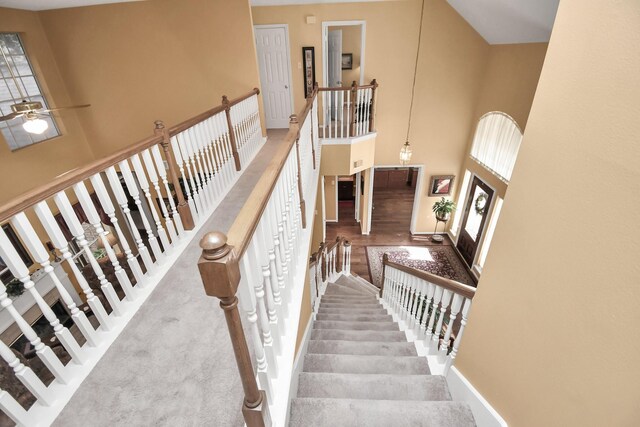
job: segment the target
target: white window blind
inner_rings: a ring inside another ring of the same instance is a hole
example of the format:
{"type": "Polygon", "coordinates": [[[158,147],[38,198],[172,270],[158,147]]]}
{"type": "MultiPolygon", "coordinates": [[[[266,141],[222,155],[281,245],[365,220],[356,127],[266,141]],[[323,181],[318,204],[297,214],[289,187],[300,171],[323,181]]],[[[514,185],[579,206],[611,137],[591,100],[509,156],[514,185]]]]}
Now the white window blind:
{"type": "Polygon", "coordinates": [[[514,120],[506,114],[499,112],[492,112],[486,114],[479,120],[472,146],[471,153],[471,157],[507,183],[510,180],[516,160],[522,139],[522,133],[514,120]]]}

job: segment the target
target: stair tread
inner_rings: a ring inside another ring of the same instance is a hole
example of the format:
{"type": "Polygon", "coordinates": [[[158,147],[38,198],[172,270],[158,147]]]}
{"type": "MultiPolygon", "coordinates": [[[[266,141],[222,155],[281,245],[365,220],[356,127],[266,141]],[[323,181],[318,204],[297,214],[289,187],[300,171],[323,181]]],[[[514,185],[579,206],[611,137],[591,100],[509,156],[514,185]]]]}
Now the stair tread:
{"type": "Polygon", "coordinates": [[[360,281],[353,277],[343,275],[337,279],[335,283],[331,283],[327,286],[329,287],[333,285],[339,285],[343,286],[373,295],[377,295],[378,292],[363,285],[360,281]]]}
{"type": "Polygon", "coordinates": [[[371,342],[361,341],[357,342],[342,340],[313,340],[309,342],[308,354],[338,354],[361,355],[399,356],[417,356],[417,352],[414,344],[407,342],[371,342]]]}
{"type": "Polygon", "coordinates": [[[408,375],[386,374],[356,374],[313,372],[304,372],[299,375],[298,397],[335,398],[393,400],[438,401],[449,401],[451,398],[445,378],[439,375],[408,375]]]}
{"type": "Polygon", "coordinates": [[[351,321],[329,320],[316,320],[314,323],[314,329],[342,329],[365,330],[399,330],[398,324],[392,321],[372,322],[374,321],[351,321]]]}
{"type": "Polygon", "coordinates": [[[345,340],[356,341],[379,342],[406,342],[406,334],[401,331],[379,331],[357,330],[325,329],[312,329],[310,340],[345,340]]]}
{"type": "Polygon", "coordinates": [[[370,321],[379,322],[386,321],[393,321],[391,315],[385,314],[357,313],[319,313],[315,316],[317,320],[328,320],[351,321],[370,321]]]}
{"type": "Polygon", "coordinates": [[[357,373],[364,374],[421,374],[428,375],[430,372],[426,358],[415,356],[387,356],[365,355],[329,354],[309,354],[305,354],[303,372],[357,373]]]}
{"type": "Polygon", "coordinates": [[[317,426],[350,427],[355,426],[380,427],[395,426],[393,427],[418,426],[441,427],[463,427],[476,426],[469,405],[463,402],[445,401],[364,400],[352,399],[312,398],[293,398],[291,406],[290,426],[317,426]]]}

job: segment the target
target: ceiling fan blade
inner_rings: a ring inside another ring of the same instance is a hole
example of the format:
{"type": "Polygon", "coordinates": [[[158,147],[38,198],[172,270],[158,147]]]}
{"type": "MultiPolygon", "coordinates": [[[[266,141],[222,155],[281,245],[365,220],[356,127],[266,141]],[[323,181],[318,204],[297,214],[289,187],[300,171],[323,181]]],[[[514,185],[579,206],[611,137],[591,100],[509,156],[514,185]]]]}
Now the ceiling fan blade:
{"type": "Polygon", "coordinates": [[[84,104],[82,105],[70,106],[54,108],[49,109],[39,110],[39,112],[48,112],[61,110],[66,109],[72,109],[85,108],[91,106],[91,104],[84,104]]]}
{"type": "Polygon", "coordinates": [[[19,117],[23,115],[24,113],[17,112],[13,112],[5,116],[0,117],[0,121],[8,121],[19,117]]]}

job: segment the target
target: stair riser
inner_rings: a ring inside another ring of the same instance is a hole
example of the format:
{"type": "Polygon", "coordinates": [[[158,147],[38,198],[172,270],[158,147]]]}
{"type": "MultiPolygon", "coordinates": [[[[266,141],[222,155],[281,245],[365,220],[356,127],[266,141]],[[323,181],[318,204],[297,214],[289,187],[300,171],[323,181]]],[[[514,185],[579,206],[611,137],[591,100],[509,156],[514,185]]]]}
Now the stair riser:
{"type": "Polygon", "coordinates": [[[414,344],[404,342],[387,343],[339,341],[317,340],[309,341],[308,354],[335,354],[358,355],[385,356],[418,356],[414,344]]]}
{"type": "Polygon", "coordinates": [[[383,316],[388,314],[386,310],[380,309],[346,309],[326,308],[318,310],[318,314],[335,314],[342,315],[340,314],[349,315],[378,315],[383,316]]]}
{"type": "Polygon", "coordinates": [[[368,331],[346,330],[324,329],[313,329],[311,335],[310,340],[349,340],[355,342],[406,342],[406,336],[404,332],[396,331],[368,331]]]}
{"type": "Polygon", "coordinates": [[[336,321],[314,321],[314,329],[334,329],[357,330],[387,331],[398,331],[399,329],[397,324],[390,322],[358,322],[336,321]]]}
{"type": "Polygon", "coordinates": [[[428,375],[379,375],[367,374],[363,375],[351,374],[309,373],[300,373],[297,397],[360,399],[395,400],[422,401],[450,401],[451,397],[444,377],[428,375]]]}
{"type": "Polygon", "coordinates": [[[373,302],[364,302],[352,303],[352,304],[344,302],[320,302],[320,308],[326,307],[328,308],[332,307],[341,308],[384,308],[381,304],[373,302]]]}
{"type": "Polygon", "coordinates": [[[336,284],[361,292],[367,293],[373,295],[379,293],[364,286],[357,281],[353,278],[346,279],[341,277],[336,284]]]}
{"type": "Polygon", "coordinates": [[[317,320],[342,321],[360,321],[383,322],[387,321],[391,323],[392,319],[391,315],[370,314],[334,314],[318,313],[316,318],[317,320]]]}
{"type": "Polygon", "coordinates": [[[421,357],[383,357],[348,355],[316,354],[307,354],[305,357],[303,372],[318,372],[362,374],[425,375],[430,374],[426,359],[421,357]]]}

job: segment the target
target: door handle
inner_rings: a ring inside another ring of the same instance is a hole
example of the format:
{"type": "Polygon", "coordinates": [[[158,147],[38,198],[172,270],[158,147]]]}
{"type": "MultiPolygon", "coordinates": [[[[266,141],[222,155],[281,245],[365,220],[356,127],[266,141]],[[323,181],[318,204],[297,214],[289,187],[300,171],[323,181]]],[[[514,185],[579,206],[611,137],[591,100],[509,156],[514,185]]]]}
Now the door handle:
{"type": "Polygon", "coordinates": [[[285,89],[288,89],[289,88],[288,85],[285,85],[285,89]]]}

